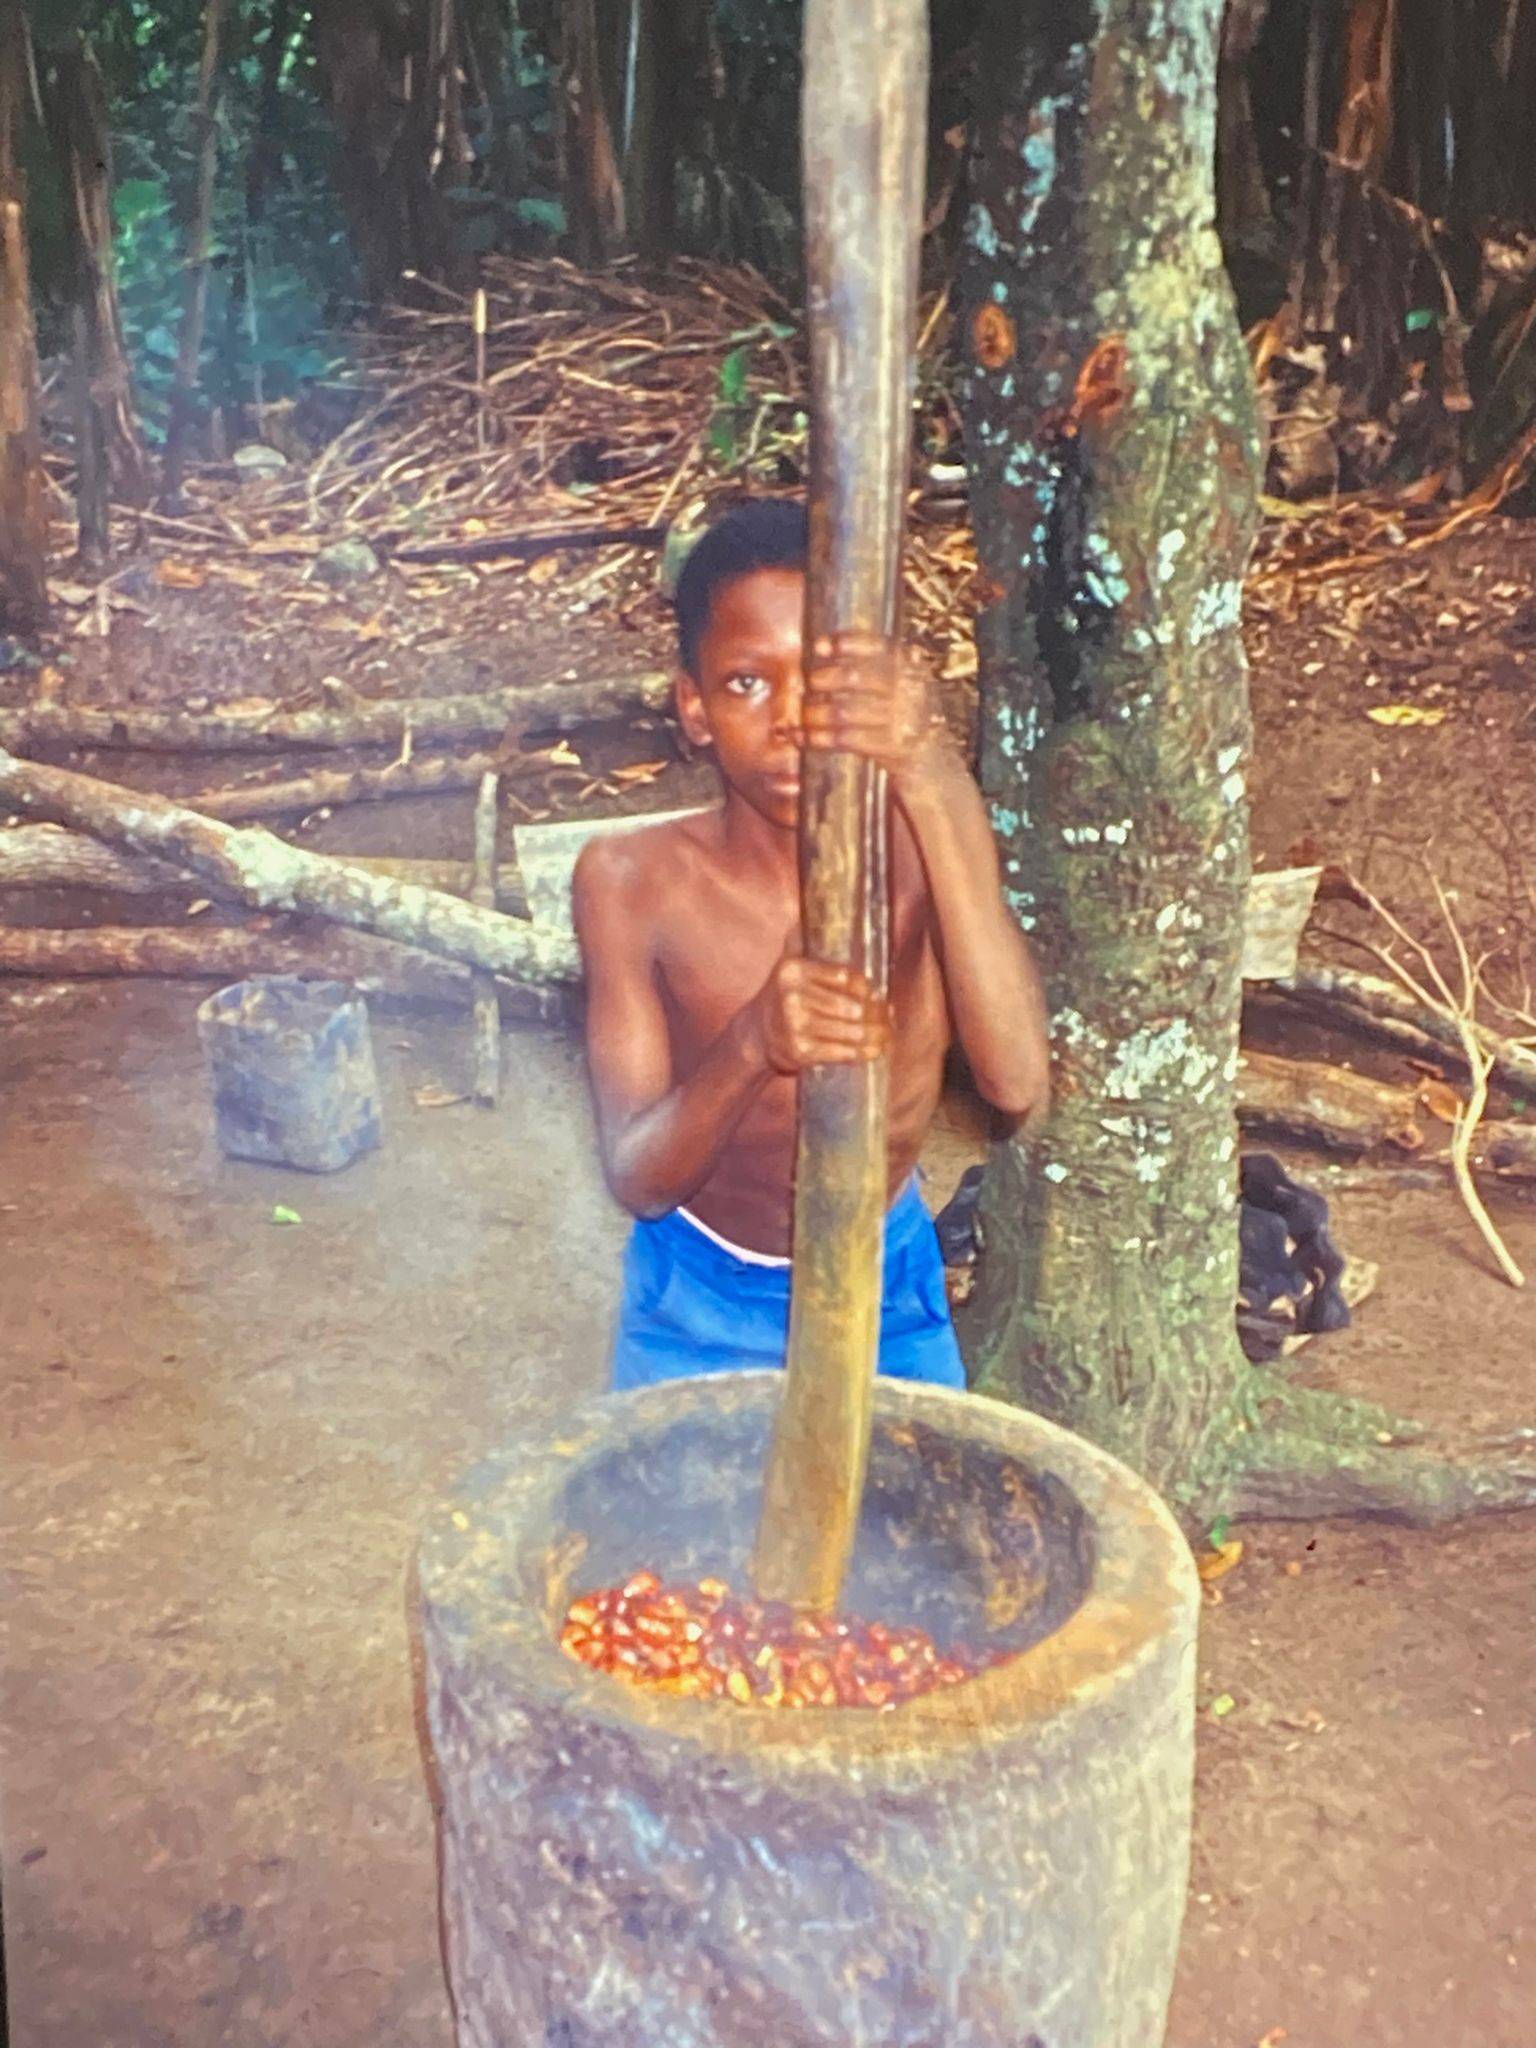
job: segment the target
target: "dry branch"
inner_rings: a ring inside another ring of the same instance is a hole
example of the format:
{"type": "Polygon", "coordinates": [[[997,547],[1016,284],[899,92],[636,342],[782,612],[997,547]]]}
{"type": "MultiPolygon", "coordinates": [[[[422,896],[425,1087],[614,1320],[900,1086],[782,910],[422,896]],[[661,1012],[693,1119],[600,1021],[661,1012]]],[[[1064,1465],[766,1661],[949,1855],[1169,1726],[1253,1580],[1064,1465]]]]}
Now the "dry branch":
{"type": "Polygon", "coordinates": [[[257,908],[305,911],[497,972],[513,980],[545,985],[576,979],[577,957],[573,944],[501,914],[290,845],[263,828],[238,828],[199,815],[178,804],[65,770],[25,761],[0,750],[0,796],[39,817],[51,817],[132,851],[178,863],[216,888],[257,908]]]}
{"type": "MultiPolygon", "coordinates": [[[[1310,967],[1266,986],[1338,1022],[1423,1057],[1450,1051],[1465,1065],[1462,1031],[1450,1016],[1418,1000],[1399,984],[1374,975],[1339,967],[1310,967]]],[[[1469,1025],[1474,1039],[1492,1061],[1492,1077],[1514,1090],[1536,1094],[1536,1052],[1513,1043],[1478,1023],[1469,1025]]]]}
{"type": "Polygon", "coordinates": [[[42,703],[0,715],[0,745],[13,750],[41,745],[125,748],[170,752],[273,751],[285,748],[338,748],[359,745],[398,745],[499,737],[507,732],[566,731],[586,722],[662,708],[669,699],[670,679],[659,671],[583,682],[512,686],[483,694],[270,712],[258,716],[194,714],[176,709],[74,706],[42,703]]]}
{"type": "MultiPolygon", "coordinates": [[[[448,1005],[461,1011],[470,997],[472,976],[469,968],[370,934],[303,918],[284,918],[241,926],[176,929],[157,927],[98,927],[84,932],[0,927],[0,975],[57,980],[143,976],[228,982],[259,974],[291,974],[348,981],[364,992],[448,1005]]],[[[556,1022],[567,1013],[570,998],[565,990],[544,990],[502,981],[496,984],[509,1014],[556,1022]]]]}
{"type": "Polygon", "coordinates": [[[1359,895],[1418,964],[1412,969],[1388,948],[1370,948],[1416,1003],[1455,1030],[1471,1083],[1468,1099],[1458,1108],[1449,1155],[1462,1201],[1504,1277],[1516,1288],[1525,1286],[1525,1276],[1488,1214],[1472,1173],[1472,1147],[1487,1106],[1494,1062],[1476,1018],[1483,987],[1480,961],[1474,961],[1440,879],[1431,872],[1429,878],[1455,958],[1458,987],[1453,987],[1431,950],[1405,927],[1395,914],[1368,890],[1356,884],[1359,895]]]}

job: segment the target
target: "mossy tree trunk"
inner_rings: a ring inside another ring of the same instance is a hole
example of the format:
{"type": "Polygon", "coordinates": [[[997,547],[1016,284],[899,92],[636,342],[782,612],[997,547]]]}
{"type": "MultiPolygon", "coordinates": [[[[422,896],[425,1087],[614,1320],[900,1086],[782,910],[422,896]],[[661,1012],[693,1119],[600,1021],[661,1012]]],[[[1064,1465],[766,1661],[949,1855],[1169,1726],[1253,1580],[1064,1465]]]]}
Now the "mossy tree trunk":
{"type": "Polygon", "coordinates": [[[1040,946],[1053,997],[1057,1102],[1048,1127],[998,1155],[984,1208],[988,1258],[973,1317],[983,1391],[1007,1394],[1081,1429],[1174,1493],[1205,1468],[1210,1434],[1229,1429],[1242,1371],[1233,1330],[1236,1271],[1233,1107],[1247,839],[1242,770],[1250,739],[1239,625],[1241,582],[1254,531],[1259,449],[1253,394],[1212,221],[1218,0],[1176,0],[1152,10],[1125,0],[988,7],[981,76],[986,92],[968,231],[969,433],[978,537],[993,600],[983,613],[983,772],[1015,909],[1040,946]]]}
{"type": "Polygon", "coordinates": [[[1511,1506],[1534,1497],[1528,1444],[1490,1475],[1385,1447],[1419,1432],[1366,1403],[1327,1403],[1248,1367],[1234,1336],[1238,1254],[1234,1108],[1243,906],[1249,859],[1244,772],[1251,738],[1239,609],[1255,523],[1261,451],[1254,394],[1212,219],[1219,0],[985,0],[979,34],[980,113],[967,233],[968,441],[983,578],[981,762],[1012,905],[1041,952],[1053,1010],[1054,1108],[1045,1123],[996,1151],[982,1200],[985,1258],[964,1334],[981,1391],[1021,1402],[1084,1433],[1146,1475],[1193,1522],[1223,1506],[1297,1514],[1375,1508],[1428,1520],[1485,1500],[1511,1506]]]}

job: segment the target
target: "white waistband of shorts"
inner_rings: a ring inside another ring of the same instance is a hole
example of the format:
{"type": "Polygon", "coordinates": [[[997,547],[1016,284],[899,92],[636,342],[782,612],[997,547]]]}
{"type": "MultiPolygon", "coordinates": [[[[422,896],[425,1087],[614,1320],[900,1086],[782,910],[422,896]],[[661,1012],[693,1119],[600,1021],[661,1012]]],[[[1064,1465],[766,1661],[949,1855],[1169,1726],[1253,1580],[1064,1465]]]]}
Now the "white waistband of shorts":
{"type": "Polygon", "coordinates": [[[785,1269],[790,1267],[791,1259],[787,1256],[765,1254],[739,1245],[714,1230],[687,1208],[681,1206],[675,1211],[678,1215],[717,1246],[745,1263],[766,1268],[785,1269]]]}
{"type": "MultiPolygon", "coordinates": [[[[675,1213],[717,1246],[745,1263],[767,1268],[784,1269],[790,1267],[792,1262],[789,1256],[765,1254],[739,1245],[715,1231],[685,1206],[679,1206],[675,1213]]],[[[897,1198],[898,1202],[919,1185],[921,1168],[915,1170],[897,1198]]]]}

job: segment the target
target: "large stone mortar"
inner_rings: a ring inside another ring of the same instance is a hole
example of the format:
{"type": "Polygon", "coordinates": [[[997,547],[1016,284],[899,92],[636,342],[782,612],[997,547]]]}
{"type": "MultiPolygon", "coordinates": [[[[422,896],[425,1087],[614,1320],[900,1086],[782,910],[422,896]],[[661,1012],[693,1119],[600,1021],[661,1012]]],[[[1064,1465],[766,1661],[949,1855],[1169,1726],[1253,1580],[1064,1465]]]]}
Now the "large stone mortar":
{"type": "Polygon", "coordinates": [[[460,2048],[1154,2048],[1162,2039],[1188,1875],[1198,1585],[1187,1548],[1162,1504],[1129,1470],[1061,1429],[995,1401],[880,1380],[869,1479],[845,1608],[873,1620],[921,1623],[939,1640],[1021,1651],[975,1680],[880,1713],[851,1709],[790,1710],[661,1697],[582,1667],[555,1640],[568,1598],[647,1566],[672,1579],[717,1574],[744,1589],[779,1374],[743,1372],[602,1398],[476,1470],[432,1518],[420,1555],[427,1704],[442,1799],[443,1921],[460,2048]]]}

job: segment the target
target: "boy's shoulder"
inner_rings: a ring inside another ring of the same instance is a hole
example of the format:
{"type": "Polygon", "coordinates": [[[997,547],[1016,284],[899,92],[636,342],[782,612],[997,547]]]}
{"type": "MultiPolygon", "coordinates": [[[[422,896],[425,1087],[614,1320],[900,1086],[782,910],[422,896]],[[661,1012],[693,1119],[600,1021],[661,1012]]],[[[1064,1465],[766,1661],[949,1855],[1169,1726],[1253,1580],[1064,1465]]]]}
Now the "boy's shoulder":
{"type": "Polygon", "coordinates": [[[584,845],[575,865],[573,885],[578,912],[621,904],[629,911],[661,909],[675,886],[718,846],[721,813],[711,807],[649,824],[637,823],[622,830],[598,833],[584,845]]]}

